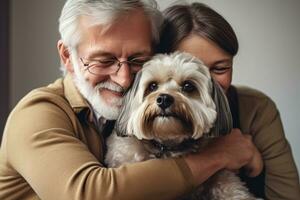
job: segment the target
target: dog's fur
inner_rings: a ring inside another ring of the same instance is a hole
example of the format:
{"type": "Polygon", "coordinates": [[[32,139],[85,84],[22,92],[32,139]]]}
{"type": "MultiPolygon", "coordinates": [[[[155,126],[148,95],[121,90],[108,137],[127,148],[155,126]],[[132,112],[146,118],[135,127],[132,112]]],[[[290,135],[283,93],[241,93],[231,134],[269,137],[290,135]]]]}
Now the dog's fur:
{"type": "MultiPolygon", "coordinates": [[[[169,55],[158,55],[145,64],[142,70],[137,74],[135,82],[125,98],[124,106],[116,123],[114,131],[107,141],[108,151],[106,157],[106,162],[109,167],[117,167],[122,164],[142,161],[155,158],[177,157],[189,153],[199,151],[207,142],[211,137],[215,137],[229,133],[232,127],[231,113],[226,98],[221,89],[216,82],[212,80],[209,72],[206,66],[199,60],[186,53],[175,52],[169,55]]],[[[194,192],[181,199],[211,199],[250,200],[255,199],[235,174],[224,170],[216,174],[203,184],[194,192]]]]}

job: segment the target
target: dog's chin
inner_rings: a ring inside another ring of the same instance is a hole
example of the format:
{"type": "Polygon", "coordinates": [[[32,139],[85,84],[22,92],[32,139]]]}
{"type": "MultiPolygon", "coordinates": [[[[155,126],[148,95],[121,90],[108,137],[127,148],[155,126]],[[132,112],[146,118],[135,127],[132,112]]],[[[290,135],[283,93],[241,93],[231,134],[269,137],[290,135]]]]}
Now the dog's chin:
{"type": "Polygon", "coordinates": [[[191,138],[193,134],[193,126],[192,122],[187,121],[174,114],[159,114],[153,118],[152,122],[150,122],[148,128],[152,130],[147,130],[148,133],[151,133],[151,138],[155,138],[155,140],[162,141],[176,141],[180,143],[183,140],[191,138]]]}

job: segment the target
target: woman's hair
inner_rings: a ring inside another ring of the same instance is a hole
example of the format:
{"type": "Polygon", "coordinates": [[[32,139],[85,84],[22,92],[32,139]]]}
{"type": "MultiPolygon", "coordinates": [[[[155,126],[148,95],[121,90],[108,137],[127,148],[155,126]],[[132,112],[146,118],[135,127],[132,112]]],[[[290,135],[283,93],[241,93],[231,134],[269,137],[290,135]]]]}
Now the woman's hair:
{"type": "Polygon", "coordinates": [[[159,34],[161,26],[163,22],[163,18],[161,13],[158,9],[157,4],[155,0],[92,0],[67,0],[62,10],[61,15],[59,19],[59,30],[61,38],[65,45],[75,48],[80,41],[81,37],[81,32],[79,27],[78,27],[81,16],[87,16],[92,17],[93,25],[110,25],[121,16],[125,12],[131,11],[137,9],[143,9],[145,15],[149,18],[151,25],[152,30],[153,44],[156,45],[159,40],[159,34]]]}
{"type": "Polygon", "coordinates": [[[157,48],[157,51],[161,53],[175,51],[181,41],[188,36],[192,34],[198,35],[202,37],[207,38],[214,42],[222,49],[228,53],[233,56],[237,54],[238,50],[238,41],[235,33],[231,26],[222,16],[212,9],[206,5],[201,3],[193,3],[189,5],[175,5],[170,7],[166,9],[163,13],[165,20],[161,34],[161,42],[157,48]]]}

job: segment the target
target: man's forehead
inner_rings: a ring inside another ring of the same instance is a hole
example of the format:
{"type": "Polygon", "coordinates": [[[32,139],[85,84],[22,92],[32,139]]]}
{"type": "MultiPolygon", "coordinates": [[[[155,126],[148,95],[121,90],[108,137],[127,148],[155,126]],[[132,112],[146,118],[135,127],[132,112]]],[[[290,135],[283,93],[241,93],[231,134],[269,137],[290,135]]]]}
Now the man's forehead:
{"type": "Polygon", "coordinates": [[[126,38],[118,38],[111,35],[102,36],[104,35],[98,35],[94,37],[86,37],[82,41],[78,46],[78,50],[85,53],[87,57],[92,58],[107,56],[122,57],[126,58],[129,57],[147,56],[152,55],[152,46],[151,39],[147,40],[142,40],[138,38],[134,38],[126,41],[126,38]]]}
{"type": "Polygon", "coordinates": [[[86,52],[95,56],[107,55],[112,54],[119,57],[125,56],[144,55],[150,55],[152,52],[152,36],[151,25],[149,21],[142,13],[128,15],[126,19],[122,20],[123,23],[118,22],[110,24],[100,24],[96,25],[90,22],[93,19],[90,17],[82,17],[81,22],[82,25],[81,30],[82,31],[81,38],[81,44],[78,46],[83,46],[86,52]],[[144,17],[144,19],[136,18],[138,17],[144,17]]]}
{"type": "Polygon", "coordinates": [[[103,31],[109,27],[107,20],[100,21],[95,19],[94,17],[90,16],[83,15],[79,17],[78,23],[78,27],[79,29],[88,30],[94,30],[103,31]]]}
{"type": "Polygon", "coordinates": [[[126,54],[121,55],[112,49],[110,51],[108,48],[104,48],[100,46],[95,47],[97,48],[88,48],[86,51],[87,57],[86,57],[87,59],[91,58],[104,57],[137,57],[148,56],[152,55],[152,53],[151,49],[135,49],[131,51],[126,52],[126,54]]]}

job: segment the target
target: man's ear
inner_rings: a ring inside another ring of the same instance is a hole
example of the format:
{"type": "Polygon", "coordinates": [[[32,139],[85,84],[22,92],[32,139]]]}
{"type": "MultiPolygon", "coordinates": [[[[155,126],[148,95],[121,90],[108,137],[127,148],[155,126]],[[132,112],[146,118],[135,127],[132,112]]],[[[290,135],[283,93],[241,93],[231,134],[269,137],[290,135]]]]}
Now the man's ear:
{"type": "Polygon", "coordinates": [[[65,45],[62,40],[59,40],[57,44],[57,47],[58,51],[61,61],[64,65],[69,73],[73,74],[74,70],[73,65],[71,61],[71,58],[69,50],[65,45]]]}

